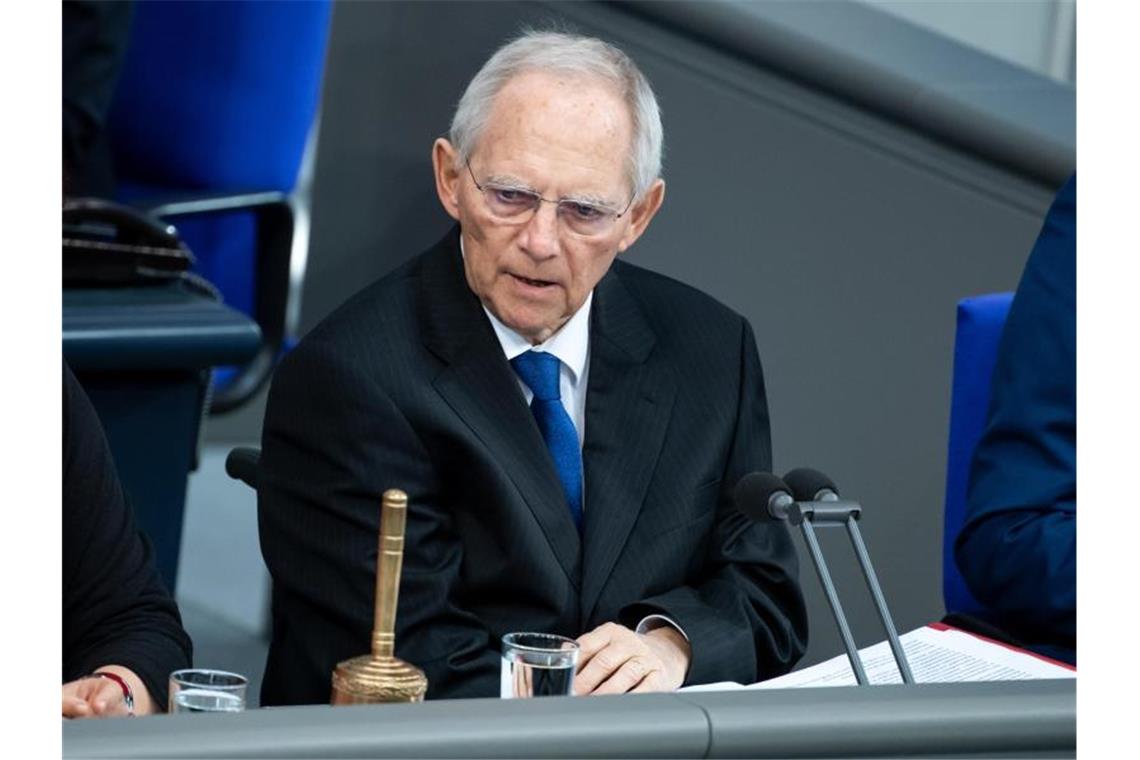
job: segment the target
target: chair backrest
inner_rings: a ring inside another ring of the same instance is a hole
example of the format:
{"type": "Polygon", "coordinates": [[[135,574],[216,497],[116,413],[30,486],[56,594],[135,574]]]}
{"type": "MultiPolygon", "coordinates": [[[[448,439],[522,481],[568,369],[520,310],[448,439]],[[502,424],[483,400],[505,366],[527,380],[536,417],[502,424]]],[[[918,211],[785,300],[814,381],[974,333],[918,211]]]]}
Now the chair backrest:
{"type": "Polygon", "coordinates": [[[174,1],[135,3],[130,40],[108,121],[118,200],[146,208],[163,207],[175,218],[154,211],[175,226],[196,258],[194,271],[217,286],[226,304],[256,319],[265,337],[264,354],[242,367],[215,367],[212,412],[235,409],[260,387],[295,330],[308,238],[306,191],[296,188],[316,120],[332,11],[331,0],[230,0],[226,2],[174,1]],[[266,228],[267,215],[233,202],[223,208],[217,200],[250,194],[280,194],[289,215],[277,213],[272,231],[266,228]],[[212,198],[215,206],[204,213],[169,211],[171,200],[200,202],[212,198]]]}
{"type": "Polygon", "coordinates": [[[313,1],[238,0],[227,2],[174,1],[135,3],[131,37],[109,120],[116,172],[121,179],[150,186],[194,190],[291,190],[295,183],[305,144],[318,104],[331,11],[329,0],[313,1]]]}
{"type": "Polygon", "coordinates": [[[990,401],[991,381],[1003,329],[1014,293],[999,293],[962,299],[958,305],[952,388],[944,517],[943,562],[943,595],[947,612],[972,614],[985,610],[969,591],[954,561],[954,544],[964,523],[970,466],[974,451],[984,430],[990,401]]]}

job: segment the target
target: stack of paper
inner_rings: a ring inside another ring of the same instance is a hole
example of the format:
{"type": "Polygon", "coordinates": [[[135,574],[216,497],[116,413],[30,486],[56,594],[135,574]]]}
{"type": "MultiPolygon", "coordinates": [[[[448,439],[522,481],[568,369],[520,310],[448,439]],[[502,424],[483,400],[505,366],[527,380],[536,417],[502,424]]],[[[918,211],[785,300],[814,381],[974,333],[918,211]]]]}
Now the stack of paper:
{"type": "MultiPolygon", "coordinates": [[[[899,636],[916,683],[930,683],[1066,678],[1076,678],[1076,670],[1070,666],[963,631],[935,623],[899,636]]],[[[808,668],[747,686],[731,682],[725,682],[687,687],[681,691],[705,691],[836,686],[856,685],[856,679],[845,654],[808,668]]],[[[871,684],[889,684],[902,682],[888,642],[884,641],[860,650],[861,660],[871,684]]]]}

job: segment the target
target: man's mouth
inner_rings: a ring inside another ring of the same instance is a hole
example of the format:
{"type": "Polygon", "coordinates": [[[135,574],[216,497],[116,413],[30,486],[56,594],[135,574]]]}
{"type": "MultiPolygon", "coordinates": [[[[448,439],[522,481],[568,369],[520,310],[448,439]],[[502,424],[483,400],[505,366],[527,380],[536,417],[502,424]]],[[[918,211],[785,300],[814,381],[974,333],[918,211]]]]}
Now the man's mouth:
{"type": "Polygon", "coordinates": [[[555,283],[551,281],[532,279],[524,277],[511,273],[511,276],[522,283],[532,287],[549,287],[554,285],[555,283]]]}

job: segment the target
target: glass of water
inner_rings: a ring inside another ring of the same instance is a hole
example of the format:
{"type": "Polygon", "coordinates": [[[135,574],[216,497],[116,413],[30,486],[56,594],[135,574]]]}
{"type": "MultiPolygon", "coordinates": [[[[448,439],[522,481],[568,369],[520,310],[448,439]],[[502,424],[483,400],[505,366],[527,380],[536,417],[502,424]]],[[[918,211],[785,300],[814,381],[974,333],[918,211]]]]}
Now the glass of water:
{"type": "Polygon", "coordinates": [[[573,682],[579,656],[579,644],[574,640],[553,634],[524,632],[520,633],[510,633],[502,637],[501,698],[522,698],[548,696],[567,696],[572,694],[573,682]]]}
{"type": "Polygon", "coordinates": [[[171,673],[169,681],[169,694],[168,713],[223,712],[242,712],[245,708],[248,679],[240,674],[217,670],[203,669],[185,669],[171,673]]]}

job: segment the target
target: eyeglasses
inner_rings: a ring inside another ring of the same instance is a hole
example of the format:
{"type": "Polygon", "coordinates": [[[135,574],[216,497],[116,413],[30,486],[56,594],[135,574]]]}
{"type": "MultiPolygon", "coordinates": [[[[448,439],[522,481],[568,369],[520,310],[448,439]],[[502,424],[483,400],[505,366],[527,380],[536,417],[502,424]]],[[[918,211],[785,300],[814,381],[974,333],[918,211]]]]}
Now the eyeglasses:
{"type": "Polygon", "coordinates": [[[511,225],[525,224],[533,217],[542,202],[556,204],[556,215],[565,228],[582,237],[600,236],[608,232],[616,221],[627,213],[635,196],[631,197],[625,208],[619,212],[612,208],[599,204],[569,198],[554,200],[547,199],[532,191],[523,188],[489,182],[479,184],[468,161],[466,165],[473,182],[483,195],[489,212],[498,222],[511,225]]]}

